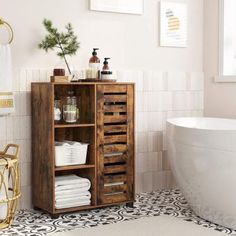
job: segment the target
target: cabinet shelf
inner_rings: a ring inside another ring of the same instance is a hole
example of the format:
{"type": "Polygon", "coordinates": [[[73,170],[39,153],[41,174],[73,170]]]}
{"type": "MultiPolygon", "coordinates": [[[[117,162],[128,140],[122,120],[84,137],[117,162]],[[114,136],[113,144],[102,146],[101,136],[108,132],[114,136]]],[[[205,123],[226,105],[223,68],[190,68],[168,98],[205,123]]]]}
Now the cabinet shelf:
{"type": "Polygon", "coordinates": [[[94,123],[86,124],[72,123],[74,124],[61,123],[57,123],[59,124],[54,124],[54,128],[67,128],[82,127],[94,127],[95,125],[94,123]]]}
{"type": "Polygon", "coordinates": [[[81,206],[68,208],[60,209],[55,209],[55,214],[65,213],[79,211],[92,209],[97,208],[97,206],[91,205],[84,205],[86,206],[81,206]]]}
{"type": "Polygon", "coordinates": [[[86,164],[84,165],[73,165],[67,166],[55,167],[55,171],[59,171],[72,170],[84,169],[95,168],[95,165],[86,164]]]}
{"type": "MultiPolygon", "coordinates": [[[[104,205],[88,205],[75,207],[60,209],[55,209],[55,214],[59,214],[64,213],[80,211],[101,208],[111,206],[113,206],[117,204],[118,203],[114,202],[112,203],[108,203],[104,205]]],[[[125,200],[127,201],[122,202],[121,200],[119,203],[120,204],[132,204],[134,201],[133,200],[129,201],[125,200]]]]}

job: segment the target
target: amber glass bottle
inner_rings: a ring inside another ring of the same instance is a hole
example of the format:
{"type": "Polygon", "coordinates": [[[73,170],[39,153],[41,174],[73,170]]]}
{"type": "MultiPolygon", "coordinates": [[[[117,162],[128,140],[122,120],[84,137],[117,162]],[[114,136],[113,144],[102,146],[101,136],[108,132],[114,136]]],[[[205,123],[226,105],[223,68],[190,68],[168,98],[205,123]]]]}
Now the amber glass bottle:
{"type": "Polygon", "coordinates": [[[98,79],[100,78],[100,60],[97,56],[97,50],[100,50],[97,48],[93,48],[92,56],[89,61],[89,68],[93,70],[95,70],[97,80],[98,79]]]}
{"type": "Polygon", "coordinates": [[[104,58],[103,67],[101,73],[101,79],[103,80],[107,80],[112,79],[112,72],[109,67],[108,62],[108,60],[111,58],[104,58]]]}

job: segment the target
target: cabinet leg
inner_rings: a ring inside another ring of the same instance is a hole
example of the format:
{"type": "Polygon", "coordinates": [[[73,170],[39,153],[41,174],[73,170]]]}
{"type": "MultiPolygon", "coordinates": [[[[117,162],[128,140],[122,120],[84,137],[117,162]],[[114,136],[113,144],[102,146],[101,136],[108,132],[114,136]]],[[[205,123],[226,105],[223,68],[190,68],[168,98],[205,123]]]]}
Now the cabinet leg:
{"type": "Polygon", "coordinates": [[[54,219],[58,219],[59,218],[59,214],[50,214],[51,218],[54,219]]]}
{"type": "Polygon", "coordinates": [[[128,203],[126,203],[126,207],[133,208],[134,207],[134,203],[132,202],[128,203]]]}
{"type": "Polygon", "coordinates": [[[39,210],[41,209],[35,206],[32,208],[37,211],[41,211],[39,210]]]}

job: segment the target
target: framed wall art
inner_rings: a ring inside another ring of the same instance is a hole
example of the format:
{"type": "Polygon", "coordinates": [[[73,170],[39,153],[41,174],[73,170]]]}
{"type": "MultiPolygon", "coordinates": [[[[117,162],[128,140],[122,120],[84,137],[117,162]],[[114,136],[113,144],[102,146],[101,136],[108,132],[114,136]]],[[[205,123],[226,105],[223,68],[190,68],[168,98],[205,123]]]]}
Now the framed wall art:
{"type": "Polygon", "coordinates": [[[98,11],[111,12],[123,13],[134,14],[143,14],[144,6],[144,0],[90,0],[90,10],[98,11]]]}
{"type": "Polygon", "coordinates": [[[164,2],[160,2],[160,46],[175,47],[187,47],[187,4],[185,3],[168,2],[162,1],[164,2]]]}

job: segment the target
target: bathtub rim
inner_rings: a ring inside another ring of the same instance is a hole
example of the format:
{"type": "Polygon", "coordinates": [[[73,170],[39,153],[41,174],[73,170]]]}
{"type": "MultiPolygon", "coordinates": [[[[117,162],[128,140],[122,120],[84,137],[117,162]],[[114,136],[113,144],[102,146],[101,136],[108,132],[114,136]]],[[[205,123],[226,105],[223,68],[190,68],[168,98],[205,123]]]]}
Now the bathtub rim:
{"type": "Polygon", "coordinates": [[[172,118],[168,118],[166,121],[167,124],[186,129],[202,130],[207,131],[217,131],[236,132],[236,119],[226,118],[208,117],[176,117],[172,118]],[[223,128],[215,127],[216,128],[211,127],[207,127],[195,126],[197,127],[187,125],[183,123],[176,121],[181,121],[181,120],[185,121],[192,120],[207,120],[208,122],[211,121],[226,122],[230,122],[230,125],[232,125],[232,129],[231,127],[221,127],[223,128]]]}

